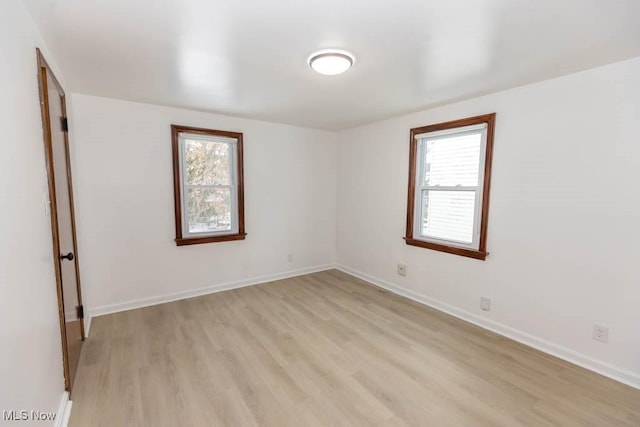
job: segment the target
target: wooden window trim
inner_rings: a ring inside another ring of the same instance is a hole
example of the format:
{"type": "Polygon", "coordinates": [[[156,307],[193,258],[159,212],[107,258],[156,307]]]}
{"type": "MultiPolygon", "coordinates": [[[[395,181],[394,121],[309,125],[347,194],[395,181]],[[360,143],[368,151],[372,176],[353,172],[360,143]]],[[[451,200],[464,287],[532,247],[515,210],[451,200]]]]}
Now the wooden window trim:
{"type": "Polygon", "coordinates": [[[489,212],[490,190],[494,133],[496,113],[492,113],[468,118],[414,128],[410,132],[410,146],[407,209],[407,216],[405,244],[478,259],[485,260],[488,254],[486,249],[489,212]],[[416,135],[443,130],[473,125],[487,123],[484,172],[483,195],[480,222],[480,236],[478,250],[420,240],[413,237],[415,206],[415,196],[417,157],[417,144],[416,135]]]}
{"type": "Polygon", "coordinates": [[[196,244],[242,240],[246,238],[245,226],[244,203],[243,153],[243,133],[176,125],[171,125],[172,137],[173,167],[174,197],[175,224],[176,236],[175,241],[177,246],[192,245],[196,244]],[[237,140],[237,187],[238,233],[220,235],[196,237],[183,237],[182,228],[182,207],[181,198],[182,185],[180,173],[180,152],[179,137],[180,133],[188,133],[209,136],[219,136],[233,138],[237,140]]]}

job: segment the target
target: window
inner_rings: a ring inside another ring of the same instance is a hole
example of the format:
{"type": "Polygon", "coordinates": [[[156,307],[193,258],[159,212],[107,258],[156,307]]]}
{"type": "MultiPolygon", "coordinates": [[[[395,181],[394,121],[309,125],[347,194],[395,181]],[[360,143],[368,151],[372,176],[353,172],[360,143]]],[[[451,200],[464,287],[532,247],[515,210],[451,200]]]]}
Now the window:
{"type": "Polygon", "coordinates": [[[176,242],[177,246],[204,243],[237,240],[245,239],[244,218],[243,159],[242,133],[204,129],[172,125],[176,242]]]}
{"type": "Polygon", "coordinates": [[[409,178],[406,243],[412,245],[484,260],[487,254],[486,249],[491,163],[495,117],[496,113],[411,129],[409,178]]]}

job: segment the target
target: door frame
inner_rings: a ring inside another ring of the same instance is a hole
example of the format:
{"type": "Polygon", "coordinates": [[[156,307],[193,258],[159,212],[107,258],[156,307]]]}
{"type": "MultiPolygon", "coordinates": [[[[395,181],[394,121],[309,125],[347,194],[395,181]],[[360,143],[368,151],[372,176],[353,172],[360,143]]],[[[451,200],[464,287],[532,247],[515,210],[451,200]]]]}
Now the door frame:
{"type": "MultiPolygon", "coordinates": [[[[36,48],[38,75],[38,80],[45,153],[45,160],[47,172],[49,199],[49,208],[51,224],[53,256],[58,302],[58,310],[61,333],[65,389],[71,393],[69,358],[68,354],[61,268],[60,264],[59,231],[55,182],[55,175],[53,159],[52,134],[51,128],[47,76],[52,79],[61,98],[63,117],[67,119],[66,98],[64,90],[48,64],[39,48],[36,48]]],[[[76,227],[70,157],[68,130],[64,132],[64,140],[69,197],[73,246],[73,251],[75,258],[75,266],[78,301],[78,305],[82,307],[82,298],[80,280],[76,233],[76,227]]],[[[84,320],[83,316],[80,320],[81,337],[85,340],[84,320]]]]}

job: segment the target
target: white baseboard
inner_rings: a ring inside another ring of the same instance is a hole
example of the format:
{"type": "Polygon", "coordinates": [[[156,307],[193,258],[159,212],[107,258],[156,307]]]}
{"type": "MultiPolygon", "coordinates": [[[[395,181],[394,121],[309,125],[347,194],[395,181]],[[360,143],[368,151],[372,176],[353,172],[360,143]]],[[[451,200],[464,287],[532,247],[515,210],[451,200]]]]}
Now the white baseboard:
{"type": "Polygon", "coordinates": [[[133,300],[121,303],[105,305],[89,308],[86,323],[86,333],[87,337],[91,322],[91,318],[104,315],[150,306],[171,302],[175,301],[249,286],[298,276],[327,270],[336,268],[336,264],[327,264],[295,270],[294,270],[230,282],[213,285],[208,287],[145,298],[133,300]]]}
{"type": "Polygon", "coordinates": [[[54,427],[67,427],[68,423],[70,417],[72,405],[72,401],[69,400],[69,393],[65,391],[62,396],[56,416],[55,421],[54,427]]]}
{"type": "Polygon", "coordinates": [[[476,315],[472,313],[410,290],[405,289],[399,286],[343,265],[337,264],[337,269],[396,294],[410,299],[486,329],[574,364],[635,388],[640,389],[640,374],[617,367],[562,346],[494,321],[476,315]]]}

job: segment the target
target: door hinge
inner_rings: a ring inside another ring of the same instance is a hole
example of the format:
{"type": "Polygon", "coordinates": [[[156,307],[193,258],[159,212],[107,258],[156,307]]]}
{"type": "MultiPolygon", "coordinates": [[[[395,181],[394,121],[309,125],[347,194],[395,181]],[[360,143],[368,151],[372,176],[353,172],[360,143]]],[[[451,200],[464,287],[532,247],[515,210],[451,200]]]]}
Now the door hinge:
{"type": "Polygon", "coordinates": [[[61,117],[61,123],[62,131],[64,132],[68,132],[68,118],[66,117],[61,117]]]}
{"type": "Polygon", "coordinates": [[[80,319],[84,319],[84,309],[82,305],[80,305],[76,307],[77,313],[77,318],[80,319]]]}

